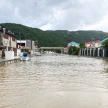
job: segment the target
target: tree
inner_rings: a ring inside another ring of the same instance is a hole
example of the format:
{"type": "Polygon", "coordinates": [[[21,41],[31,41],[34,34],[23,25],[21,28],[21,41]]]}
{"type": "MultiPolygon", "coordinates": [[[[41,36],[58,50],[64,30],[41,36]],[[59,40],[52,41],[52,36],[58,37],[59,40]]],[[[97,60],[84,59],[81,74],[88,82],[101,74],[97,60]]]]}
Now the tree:
{"type": "Polygon", "coordinates": [[[70,46],[68,52],[69,55],[73,54],[72,53],[72,46],[70,46]]]}
{"type": "Polygon", "coordinates": [[[105,49],[105,53],[108,58],[108,40],[104,41],[106,42],[102,42],[104,43],[102,44],[104,49],[105,49]]]}
{"type": "Polygon", "coordinates": [[[80,44],[80,48],[85,48],[85,45],[84,44],[80,44]]]}
{"type": "Polygon", "coordinates": [[[79,48],[75,46],[70,46],[68,52],[68,54],[78,55],[79,53],[79,48]]]}
{"type": "Polygon", "coordinates": [[[57,53],[61,53],[61,50],[60,49],[56,49],[55,52],[57,53]]]}
{"type": "Polygon", "coordinates": [[[72,50],[73,48],[73,53],[71,54],[75,55],[78,55],[79,53],[79,48],[75,46],[73,46],[72,50]]]}

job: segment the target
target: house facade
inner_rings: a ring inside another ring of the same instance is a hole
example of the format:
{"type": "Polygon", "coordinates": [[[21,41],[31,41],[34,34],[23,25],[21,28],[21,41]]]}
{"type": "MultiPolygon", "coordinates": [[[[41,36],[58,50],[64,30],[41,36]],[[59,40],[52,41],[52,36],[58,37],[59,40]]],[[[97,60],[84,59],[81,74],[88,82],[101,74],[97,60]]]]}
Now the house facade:
{"type": "Polygon", "coordinates": [[[2,49],[5,49],[5,51],[14,51],[14,56],[18,55],[17,54],[17,36],[14,35],[14,33],[7,29],[2,27],[1,25],[0,28],[0,53],[2,49]]]}
{"type": "Polygon", "coordinates": [[[100,40],[96,40],[98,41],[87,42],[85,43],[85,47],[89,49],[90,48],[99,48],[100,46],[100,40]]]}
{"type": "Polygon", "coordinates": [[[86,48],[92,48],[93,47],[93,43],[91,42],[86,42],[85,45],[86,48]]]}

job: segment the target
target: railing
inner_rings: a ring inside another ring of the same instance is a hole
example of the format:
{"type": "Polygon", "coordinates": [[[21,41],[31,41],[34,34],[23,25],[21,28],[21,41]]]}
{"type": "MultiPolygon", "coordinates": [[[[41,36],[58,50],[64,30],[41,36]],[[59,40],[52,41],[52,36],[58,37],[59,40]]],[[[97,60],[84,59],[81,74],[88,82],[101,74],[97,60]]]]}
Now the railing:
{"type": "Polygon", "coordinates": [[[6,60],[0,61],[0,66],[3,66],[7,64],[11,64],[11,63],[20,61],[19,57],[18,59],[6,60]]]}

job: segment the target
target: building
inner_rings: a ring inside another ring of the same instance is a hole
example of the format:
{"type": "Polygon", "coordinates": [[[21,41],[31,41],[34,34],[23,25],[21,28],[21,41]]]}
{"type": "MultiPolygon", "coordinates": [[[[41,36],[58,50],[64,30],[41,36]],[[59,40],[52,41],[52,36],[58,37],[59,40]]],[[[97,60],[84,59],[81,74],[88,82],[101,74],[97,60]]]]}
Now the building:
{"type": "Polygon", "coordinates": [[[0,26],[0,55],[3,48],[4,49],[6,50],[4,51],[14,51],[14,56],[18,55],[17,54],[17,36],[13,35],[15,34],[6,28],[2,28],[4,27],[0,26]]]}
{"type": "Polygon", "coordinates": [[[79,47],[80,44],[75,42],[72,42],[68,43],[67,47],[73,46],[78,47],[79,47]]]}
{"type": "Polygon", "coordinates": [[[31,52],[31,54],[33,54],[35,50],[35,42],[31,40],[17,40],[17,45],[18,49],[21,49],[21,52],[31,52]]]}
{"type": "Polygon", "coordinates": [[[100,40],[98,40],[94,42],[95,48],[99,48],[100,46],[100,40]]]}
{"type": "Polygon", "coordinates": [[[67,53],[69,49],[70,46],[80,47],[80,44],[72,41],[73,42],[68,43],[67,47],[65,48],[64,49],[64,53],[67,53]]]}
{"type": "Polygon", "coordinates": [[[88,48],[99,48],[100,46],[100,40],[96,40],[98,41],[94,41],[90,42],[90,41],[85,43],[85,47],[88,48]]]}
{"type": "Polygon", "coordinates": [[[93,46],[93,42],[86,42],[85,45],[86,48],[92,48],[93,46]]]}

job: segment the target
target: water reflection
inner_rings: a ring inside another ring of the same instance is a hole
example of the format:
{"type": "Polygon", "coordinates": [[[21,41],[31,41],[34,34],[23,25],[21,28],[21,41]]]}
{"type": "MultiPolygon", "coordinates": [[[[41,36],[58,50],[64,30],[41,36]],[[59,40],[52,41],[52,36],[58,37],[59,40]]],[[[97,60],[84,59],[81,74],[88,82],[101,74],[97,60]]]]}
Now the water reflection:
{"type": "Polygon", "coordinates": [[[108,62],[105,61],[107,60],[93,58],[81,57],[65,55],[43,55],[40,57],[32,57],[30,61],[15,63],[7,66],[1,67],[0,68],[0,108],[53,108],[84,108],[108,108],[107,99],[108,101],[108,75],[107,71],[108,67],[108,62]]]}

